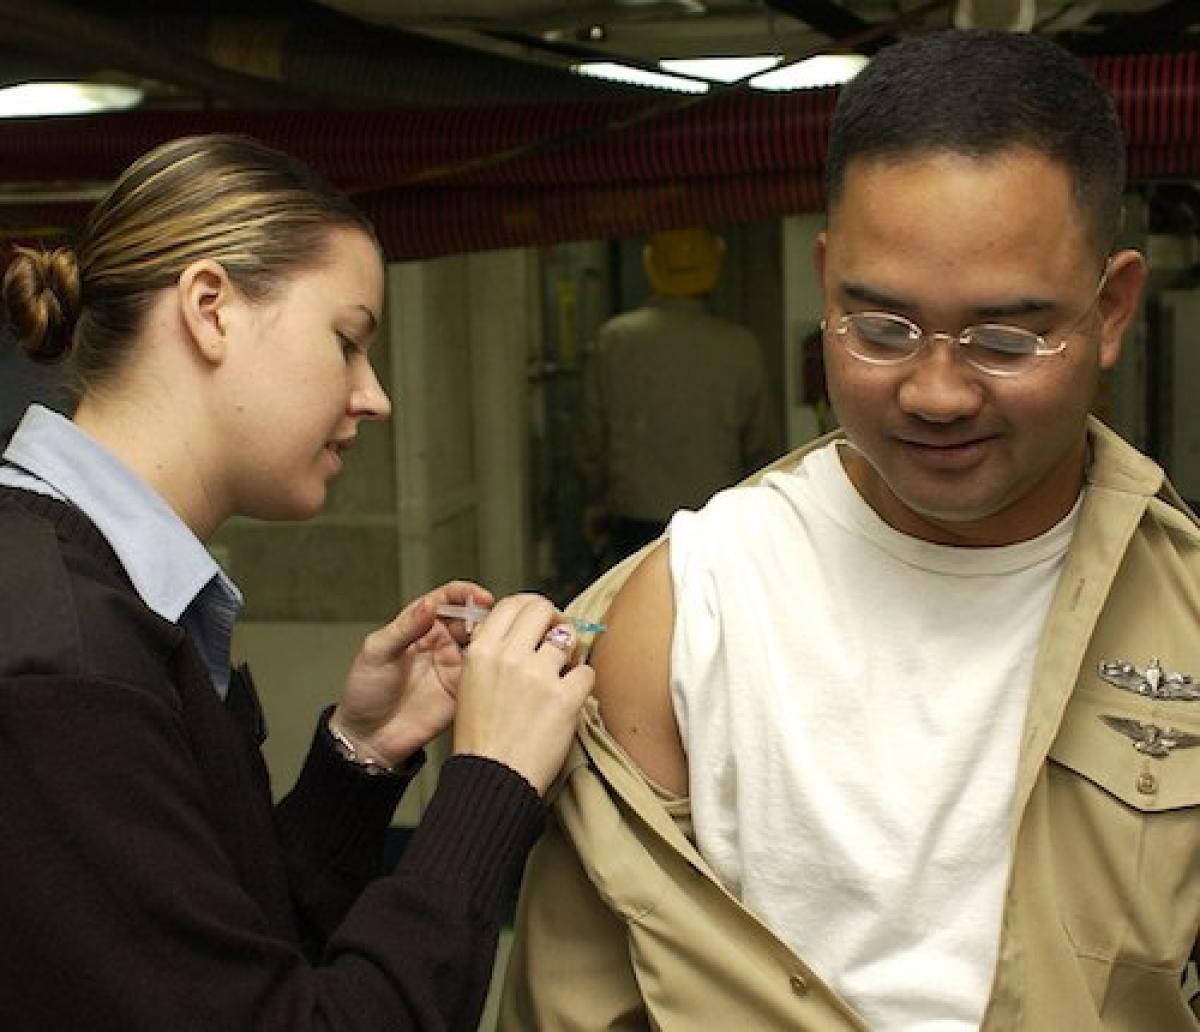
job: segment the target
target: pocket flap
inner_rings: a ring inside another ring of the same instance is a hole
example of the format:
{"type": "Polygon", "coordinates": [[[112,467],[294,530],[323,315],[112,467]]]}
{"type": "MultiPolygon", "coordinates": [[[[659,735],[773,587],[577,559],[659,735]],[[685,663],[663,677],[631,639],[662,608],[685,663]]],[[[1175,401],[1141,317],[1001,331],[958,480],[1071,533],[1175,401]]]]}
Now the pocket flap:
{"type": "Polygon", "coordinates": [[[1155,812],[1200,805],[1200,702],[1169,702],[1120,698],[1116,692],[1095,692],[1082,688],[1076,691],[1050,752],[1050,759],[1074,771],[1138,811],[1155,812]]]}

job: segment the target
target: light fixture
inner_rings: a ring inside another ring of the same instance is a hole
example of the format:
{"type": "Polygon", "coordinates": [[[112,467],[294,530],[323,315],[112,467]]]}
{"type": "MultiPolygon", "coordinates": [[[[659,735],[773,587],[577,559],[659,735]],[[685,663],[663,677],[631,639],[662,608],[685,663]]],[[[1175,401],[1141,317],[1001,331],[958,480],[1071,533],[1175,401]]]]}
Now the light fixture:
{"type": "Polygon", "coordinates": [[[82,82],[31,82],[0,88],[0,118],[36,117],[79,114],[128,109],[140,103],[144,95],[141,89],[122,85],[82,82]]]}
{"type": "Polygon", "coordinates": [[[665,72],[725,83],[733,83],[773,68],[783,60],[783,56],[777,54],[734,57],[718,57],[660,60],[659,65],[665,72]]]}
{"type": "Polygon", "coordinates": [[[953,21],[955,27],[962,30],[979,28],[1021,33],[1032,31],[1037,15],[1035,0],[954,0],[953,21]]]}
{"type": "Polygon", "coordinates": [[[670,90],[687,93],[701,94],[709,91],[711,84],[693,79],[660,73],[628,65],[612,62],[586,62],[571,66],[571,71],[577,74],[622,83],[670,90]]]}
{"type": "Polygon", "coordinates": [[[704,0],[615,0],[616,6],[621,7],[636,8],[640,7],[645,8],[670,5],[681,9],[682,13],[690,15],[703,15],[707,13],[707,6],[704,0]]]}
{"type": "Polygon", "coordinates": [[[858,54],[830,54],[816,56],[766,72],[751,79],[749,84],[754,88],[771,91],[797,90],[825,86],[840,85],[852,79],[868,63],[868,58],[858,54]]]}

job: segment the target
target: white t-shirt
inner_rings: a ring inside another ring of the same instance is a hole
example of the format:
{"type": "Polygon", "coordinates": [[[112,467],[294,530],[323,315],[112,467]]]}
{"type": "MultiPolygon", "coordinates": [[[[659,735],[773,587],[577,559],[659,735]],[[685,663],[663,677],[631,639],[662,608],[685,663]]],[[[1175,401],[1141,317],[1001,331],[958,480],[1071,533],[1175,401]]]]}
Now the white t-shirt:
{"type": "Polygon", "coordinates": [[[671,525],[671,567],[676,605],[671,678],[672,699],[689,763],[691,801],[698,846],[722,881],[880,1032],[977,1029],[990,994],[1010,859],[1010,812],[1020,738],[1037,644],[1079,508],[1038,539],[1006,547],[969,549],[932,544],[894,531],[866,504],[846,476],[835,445],[810,453],[795,470],[768,475],[760,486],[719,493],[702,511],[678,513],[671,525]]]}

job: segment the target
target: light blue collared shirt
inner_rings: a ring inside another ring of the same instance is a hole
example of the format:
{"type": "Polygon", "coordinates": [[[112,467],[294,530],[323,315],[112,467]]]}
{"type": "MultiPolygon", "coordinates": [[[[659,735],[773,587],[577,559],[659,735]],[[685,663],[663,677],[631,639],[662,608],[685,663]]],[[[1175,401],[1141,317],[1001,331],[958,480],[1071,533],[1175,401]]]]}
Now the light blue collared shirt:
{"type": "Polygon", "coordinates": [[[223,699],[228,691],[232,629],[242,603],[242,595],[196,536],[162,498],[118,458],[65,417],[36,403],[28,408],[0,461],[0,485],[21,488],[66,501],[83,511],[109,543],[143,602],[161,617],[184,628],[196,643],[217,692],[223,699]]]}

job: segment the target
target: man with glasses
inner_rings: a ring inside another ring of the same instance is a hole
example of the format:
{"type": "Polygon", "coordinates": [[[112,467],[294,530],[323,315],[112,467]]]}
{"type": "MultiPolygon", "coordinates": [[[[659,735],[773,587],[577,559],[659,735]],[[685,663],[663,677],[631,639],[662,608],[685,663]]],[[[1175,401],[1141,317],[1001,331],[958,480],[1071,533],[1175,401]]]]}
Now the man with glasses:
{"type": "Polygon", "coordinates": [[[556,803],[557,822],[530,865],[504,1006],[505,1028],[1084,1030],[1194,1030],[1180,987],[1200,926],[1200,568],[1200,530],[1158,468],[1089,416],[1101,374],[1116,363],[1148,273],[1139,253],[1114,249],[1124,178],[1124,148],[1112,103],[1077,60],[1044,38],[951,31],[909,39],[880,53],[839,98],[827,152],[828,221],[814,255],[826,300],[823,330],[828,393],[842,429],[671,524],[667,537],[587,591],[574,610],[610,625],[593,650],[599,708],[586,715],[556,803]]]}

